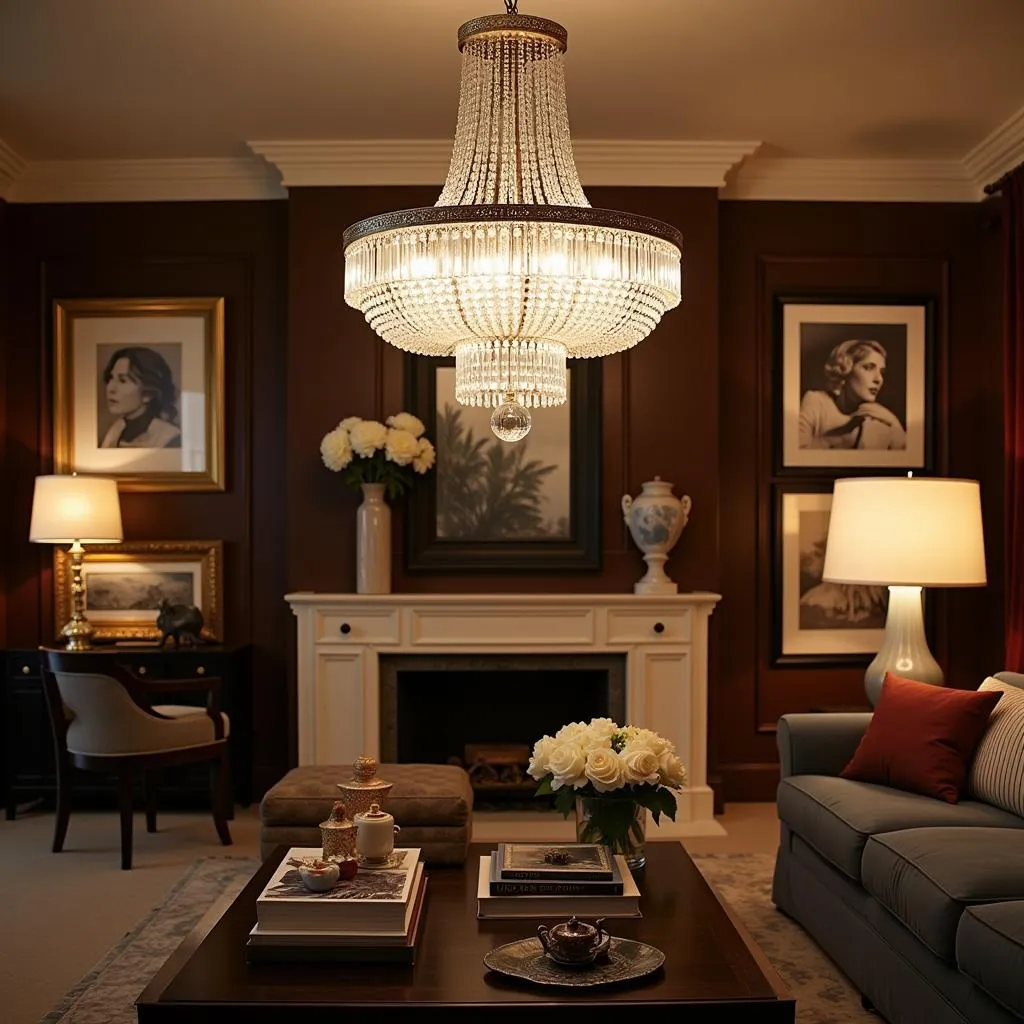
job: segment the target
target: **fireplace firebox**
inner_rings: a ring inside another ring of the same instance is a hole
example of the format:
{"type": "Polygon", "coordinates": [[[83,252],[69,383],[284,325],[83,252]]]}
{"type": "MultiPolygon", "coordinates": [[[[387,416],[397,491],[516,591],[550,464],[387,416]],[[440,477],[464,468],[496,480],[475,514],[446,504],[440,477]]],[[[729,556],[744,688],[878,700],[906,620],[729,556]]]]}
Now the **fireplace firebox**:
{"type": "Polygon", "coordinates": [[[526,773],[529,755],[536,740],[570,722],[606,716],[623,723],[626,709],[626,656],[615,654],[434,655],[381,655],[380,662],[380,747],[382,762],[411,763],[458,763],[468,770],[477,798],[497,803],[529,799],[537,784],[526,773]]]}

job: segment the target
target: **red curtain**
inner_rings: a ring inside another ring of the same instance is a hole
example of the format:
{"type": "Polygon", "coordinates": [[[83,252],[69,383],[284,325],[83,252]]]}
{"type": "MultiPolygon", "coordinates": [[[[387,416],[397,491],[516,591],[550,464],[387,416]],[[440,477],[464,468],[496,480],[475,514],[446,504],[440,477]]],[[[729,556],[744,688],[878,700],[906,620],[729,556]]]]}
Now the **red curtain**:
{"type": "Polygon", "coordinates": [[[1005,409],[1004,430],[1005,448],[1005,550],[1006,593],[1005,608],[1005,668],[1024,672],[1024,167],[1020,167],[1001,184],[1004,224],[1005,342],[1004,351],[1005,375],[1004,389],[1005,409]]]}

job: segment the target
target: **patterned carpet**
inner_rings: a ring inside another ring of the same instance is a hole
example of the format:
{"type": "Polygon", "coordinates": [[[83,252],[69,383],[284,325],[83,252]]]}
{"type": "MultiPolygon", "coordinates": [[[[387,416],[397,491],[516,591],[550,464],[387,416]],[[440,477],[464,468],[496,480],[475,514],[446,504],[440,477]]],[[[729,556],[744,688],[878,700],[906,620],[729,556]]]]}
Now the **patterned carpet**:
{"type": "MultiPolygon", "coordinates": [[[[128,934],[41,1020],[42,1024],[136,1024],[134,1002],[152,975],[214,903],[229,901],[241,890],[259,864],[254,859],[211,857],[198,859],[156,908],[128,934]]],[[[774,857],[762,854],[702,854],[693,857],[707,879],[731,905],[795,995],[799,1024],[879,1024],[880,1017],[862,1010],[858,993],[825,955],[807,938],[800,928],[777,911],[769,901],[774,857]]]]}

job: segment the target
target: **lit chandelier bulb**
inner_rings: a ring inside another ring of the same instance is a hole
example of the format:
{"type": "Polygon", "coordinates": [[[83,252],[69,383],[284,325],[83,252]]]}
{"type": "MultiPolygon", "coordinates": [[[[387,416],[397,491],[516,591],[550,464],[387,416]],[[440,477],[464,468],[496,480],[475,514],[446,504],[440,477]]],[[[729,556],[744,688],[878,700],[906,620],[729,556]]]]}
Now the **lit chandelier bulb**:
{"type": "Polygon", "coordinates": [[[490,419],[491,430],[500,439],[510,443],[522,440],[530,431],[532,424],[532,418],[529,410],[517,401],[513,392],[506,392],[505,401],[495,409],[490,419]]]}

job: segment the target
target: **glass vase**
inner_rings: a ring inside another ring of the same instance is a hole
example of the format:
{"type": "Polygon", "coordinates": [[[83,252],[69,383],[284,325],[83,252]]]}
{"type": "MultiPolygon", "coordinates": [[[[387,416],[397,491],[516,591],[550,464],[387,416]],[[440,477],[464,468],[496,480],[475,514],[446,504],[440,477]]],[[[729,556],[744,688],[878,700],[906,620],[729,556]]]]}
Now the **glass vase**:
{"type": "Polygon", "coordinates": [[[645,847],[647,809],[631,798],[592,796],[576,796],[575,808],[577,841],[583,843],[596,843],[608,846],[613,854],[621,854],[632,871],[642,868],[646,862],[645,847]]]}

